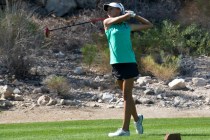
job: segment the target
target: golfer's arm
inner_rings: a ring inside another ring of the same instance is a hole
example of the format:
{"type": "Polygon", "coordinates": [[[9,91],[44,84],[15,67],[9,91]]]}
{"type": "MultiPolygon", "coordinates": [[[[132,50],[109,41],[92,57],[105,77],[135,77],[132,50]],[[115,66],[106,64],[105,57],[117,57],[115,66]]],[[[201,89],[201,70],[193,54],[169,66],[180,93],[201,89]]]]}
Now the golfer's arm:
{"type": "Polygon", "coordinates": [[[105,30],[109,28],[109,26],[111,26],[113,24],[121,23],[122,22],[130,19],[130,14],[128,13],[125,14],[117,17],[112,17],[105,19],[103,23],[104,23],[104,26],[105,30]]]}
{"type": "Polygon", "coordinates": [[[145,29],[152,28],[153,26],[153,24],[151,22],[144,18],[138,15],[137,14],[134,18],[142,24],[131,24],[131,30],[134,31],[139,31],[145,29]]]}

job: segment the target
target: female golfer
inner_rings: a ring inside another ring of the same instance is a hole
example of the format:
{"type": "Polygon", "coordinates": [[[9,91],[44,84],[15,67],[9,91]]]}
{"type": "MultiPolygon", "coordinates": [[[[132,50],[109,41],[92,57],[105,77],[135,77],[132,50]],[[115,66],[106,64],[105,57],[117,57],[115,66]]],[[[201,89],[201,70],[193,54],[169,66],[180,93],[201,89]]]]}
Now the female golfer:
{"type": "Polygon", "coordinates": [[[143,134],[143,128],[142,123],[143,119],[143,115],[137,113],[134,101],[132,95],[132,91],[134,82],[134,78],[138,76],[139,74],[135,57],[132,47],[130,35],[131,31],[139,31],[145,29],[151,28],[153,26],[151,22],[140,16],[135,14],[133,11],[125,11],[124,6],[120,3],[113,2],[102,6],[106,12],[107,10],[108,18],[104,20],[103,24],[104,24],[105,31],[108,41],[110,53],[110,63],[112,66],[112,73],[117,80],[119,86],[122,91],[124,100],[124,116],[122,128],[119,129],[115,132],[107,134],[109,137],[120,136],[129,136],[130,134],[129,128],[131,116],[132,115],[134,119],[134,123],[136,128],[136,132],[139,134],[143,134]],[[139,22],[139,24],[129,24],[125,22],[131,18],[133,18],[139,22]]]}

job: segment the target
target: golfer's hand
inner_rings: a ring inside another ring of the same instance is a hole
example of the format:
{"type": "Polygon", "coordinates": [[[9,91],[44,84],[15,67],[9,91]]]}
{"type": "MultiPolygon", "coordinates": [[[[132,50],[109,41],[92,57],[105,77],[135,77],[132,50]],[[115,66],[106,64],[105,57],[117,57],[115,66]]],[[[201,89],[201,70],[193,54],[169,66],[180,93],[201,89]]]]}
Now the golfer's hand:
{"type": "Polygon", "coordinates": [[[129,13],[131,17],[135,17],[136,15],[136,13],[134,11],[126,10],[125,13],[129,13]]]}

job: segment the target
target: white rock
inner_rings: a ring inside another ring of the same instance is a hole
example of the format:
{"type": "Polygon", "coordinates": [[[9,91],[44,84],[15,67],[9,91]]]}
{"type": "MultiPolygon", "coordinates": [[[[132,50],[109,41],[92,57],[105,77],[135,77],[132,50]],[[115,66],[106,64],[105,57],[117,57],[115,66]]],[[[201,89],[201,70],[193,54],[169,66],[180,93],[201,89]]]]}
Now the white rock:
{"type": "Polygon", "coordinates": [[[206,98],[205,100],[206,104],[210,104],[210,98],[206,98]]]}
{"type": "Polygon", "coordinates": [[[40,97],[39,98],[37,101],[38,105],[47,105],[49,103],[50,99],[50,97],[46,95],[44,95],[40,97]]]}
{"type": "Polygon", "coordinates": [[[110,102],[110,99],[111,101],[114,97],[114,95],[109,93],[104,93],[102,97],[102,100],[106,102],[110,102]]]}
{"type": "Polygon", "coordinates": [[[193,78],[192,81],[195,86],[205,86],[207,84],[207,80],[203,78],[193,78]]]}
{"type": "Polygon", "coordinates": [[[159,94],[158,96],[157,94],[157,99],[162,99],[163,98],[161,94],[159,94]]]}
{"type": "Polygon", "coordinates": [[[210,89],[210,85],[206,85],[205,87],[206,89],[210,89]]]}
{"type": "Polygon", "coordinates": [[[21,94],[21,91],[17,88],[16,87],[13,91],[14,94],[21,94]]]}
{"type": "Polygon", "coordinates": [[[54,105],[57,103],[57,100],[50,98],[50,101],[45,105],[49,106],[54,105]]]}
{"type": "Polygon", "coordinates": [[[174,80],[168,84],[170,89],[175,90],[179,90],[185,88],[186,88],[185,80],[183,79],[176,79],[174,80]]]}
{"type": "Polygon", "coordinates": [[[137,84],[141,85],[139,86],[145,85],[149,83],[152,83],[152,80],[150,76],[145,76],[143,77],[139,77],[137,80],[137,84]]]}
{"type": "Polygon", "coordinates": [[[23,96],[18,94],[15,94],[14,99],[16,101],[24,101],[23,96]]]}
{"type": "Polygon", "coordinates": [[[3,86],[0,86],[0,92],[1,98],[6,99],[13,98],[14,97],[13,94],[13,90],[15,90],[11,87],[7,85],[3,86]]]}
{"type": "Polygon", "coordinates": [[[143,104],[153,104],[154,102],[150,99],[142,97],[142,98],[139,99],[139,101],[143,104]]]}

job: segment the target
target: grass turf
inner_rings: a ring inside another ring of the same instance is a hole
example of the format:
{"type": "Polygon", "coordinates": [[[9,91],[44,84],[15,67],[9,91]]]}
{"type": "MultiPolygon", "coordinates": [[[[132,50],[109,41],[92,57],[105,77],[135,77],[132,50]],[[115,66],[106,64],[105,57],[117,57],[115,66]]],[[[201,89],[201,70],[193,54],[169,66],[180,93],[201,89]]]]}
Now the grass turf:
{"type": "Polygon", "coordinates": [[[134,127],[132,123],[130,127],[131,137],[126,137],[108,138],[107,134],[114,131],[121,126],[122,120],[100,120],[78,121],[52,122],[34,123],[9,124],[0,124],[0,140],[111,140],[109,139],[118,140],[135,140],[139,139],[144,140],[163,140],[166,133],[181,133],[182,140],[210,140],[210,118],[178,118],[174,119],[145,119],[143,123],[144,125],[144,135],[136,135],[134,127]]]}

